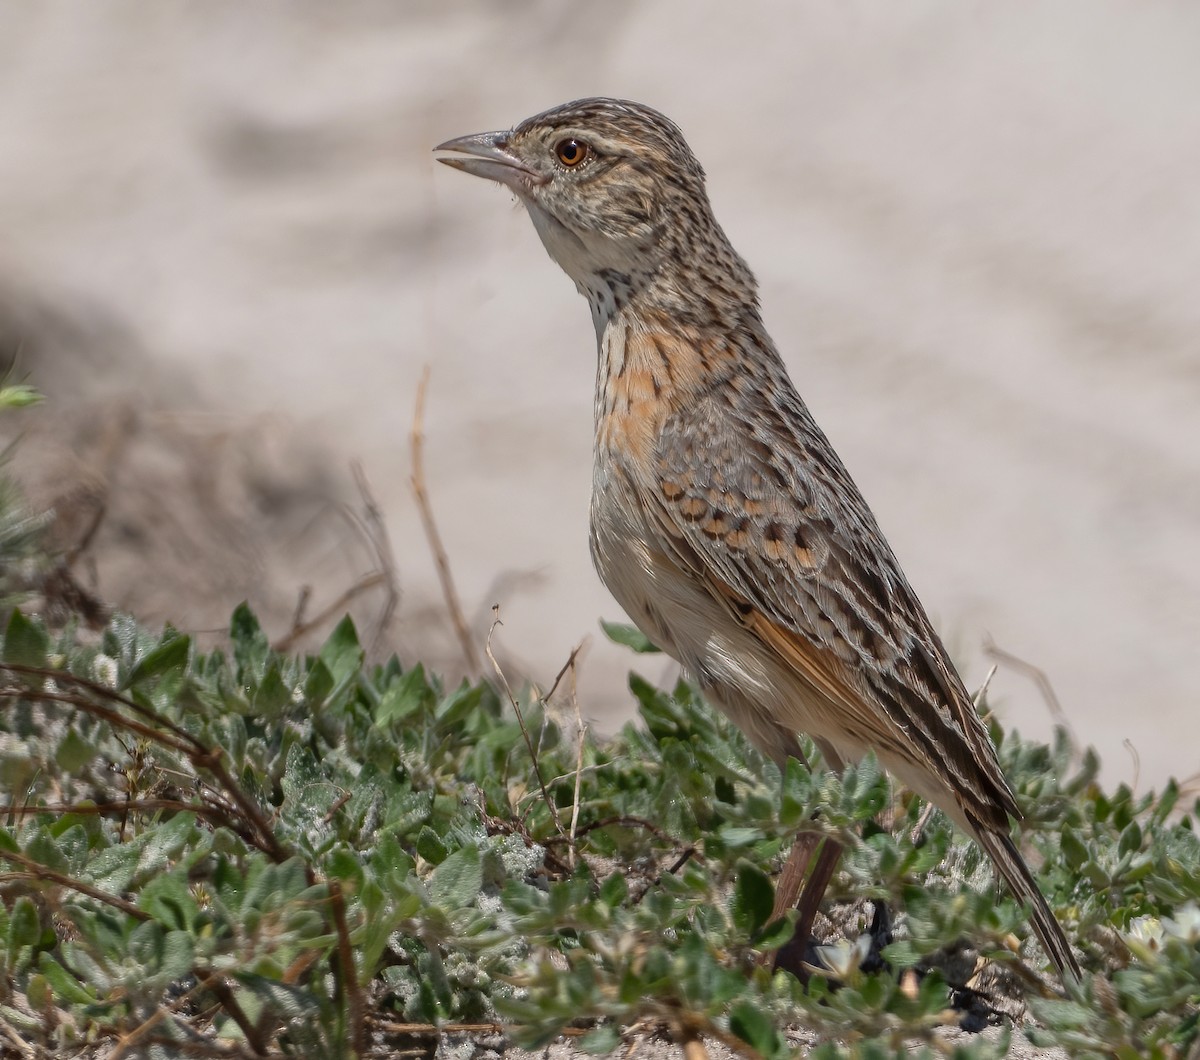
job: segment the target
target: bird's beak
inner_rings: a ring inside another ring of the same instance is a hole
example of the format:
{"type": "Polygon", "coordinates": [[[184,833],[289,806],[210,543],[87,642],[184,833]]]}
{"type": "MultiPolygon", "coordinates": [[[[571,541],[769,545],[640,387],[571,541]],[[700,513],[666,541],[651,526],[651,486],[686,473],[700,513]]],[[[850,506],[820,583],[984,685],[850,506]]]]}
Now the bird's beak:
{"type": "Polygon", "coordinates": [[[450,140],[434,148],[438,161],[465,172],[501,183],[519,192],[528,189],[531,185],[544,183],[546,178],[529,167],[508,150],[509,131],[496,131],[465,136],[450,140]]]}

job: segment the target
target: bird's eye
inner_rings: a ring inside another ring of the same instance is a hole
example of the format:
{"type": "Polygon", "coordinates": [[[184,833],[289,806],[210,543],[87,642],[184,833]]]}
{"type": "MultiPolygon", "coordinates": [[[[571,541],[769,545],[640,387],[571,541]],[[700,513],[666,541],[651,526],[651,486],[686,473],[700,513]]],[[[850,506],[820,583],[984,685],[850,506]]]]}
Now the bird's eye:
{"type": "Polygon", "coordinates": [[[591,150],[585,142],[574,138],[569,138],[561,141],[555,146],[555,155],[560,163],[568,167],[574,167],[585,161],[591,150]]]}

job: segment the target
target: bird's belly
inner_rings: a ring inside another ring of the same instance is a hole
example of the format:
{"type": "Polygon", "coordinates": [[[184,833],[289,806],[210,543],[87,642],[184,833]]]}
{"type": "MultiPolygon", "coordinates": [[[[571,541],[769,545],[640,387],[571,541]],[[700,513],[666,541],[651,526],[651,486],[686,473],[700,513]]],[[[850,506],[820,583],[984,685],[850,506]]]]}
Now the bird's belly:
{"type": "Polygon", "coordinates": [[[805,733],[843,761],[859,760],[873,741],[848,724],[837,705],[731,614],[728,603],[711,593],[704,578],[683,566],[658,528],[649,524],[642,504],[631,488],[629,475],[610,473],[613,467],[600,460],[596,464],[591,509],[591,551],[598,574],[627,615],[652,642],[677,661],[703,689],[707,698],[729,716],[761,750],[779,762],[797,753],[794,733],[805,733]]]}
{"type": "Polygon", "coordinates": [[[598,574],[629,617],[649,639],[683,666],[715,705],[721,708],[764,752],[779,761],[796,752],[793,733],[804,732],[833,748],[846,760],[860,757],[864,748],[847,744],[844,729],[827,699],[805,685],[762,641],[735,620],[725,604],[709,592],[703,579],[682,567],[640,517],[641,507],[628,497],[613,497],[604,478],[598,474],[591,509],[591,550],[598,574]]]}
{"type": "Polygon", "coordinates": [[[667,560],[655,546],[634,498],[618,494],[598,472],[591,505],[590,540],[593,563],[601,579],[628,616],[655,645],[683,663],[681,650],[671,598],[689,590],[667,567],[667,560]]]}

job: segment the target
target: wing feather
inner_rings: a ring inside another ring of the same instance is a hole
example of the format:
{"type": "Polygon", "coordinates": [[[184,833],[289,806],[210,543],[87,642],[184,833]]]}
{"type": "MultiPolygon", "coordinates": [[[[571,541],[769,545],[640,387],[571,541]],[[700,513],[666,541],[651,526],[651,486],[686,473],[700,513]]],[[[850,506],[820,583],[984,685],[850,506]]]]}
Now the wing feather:
{"type": "Polygon", "coordinates": [[[957,672],[854,483],[785,376],[753,389],[730,385],[696,405],[679,409],[665,422],[657,440],[654,479],[647,492],[652,513],[716,594],[736,609],[744,626],[835,707],[852,739],[913,764],[919,770],[945,773],[945,789],[976,819],[998,828],[1020,812],[1000,769],[992,743],[957,672]]]}

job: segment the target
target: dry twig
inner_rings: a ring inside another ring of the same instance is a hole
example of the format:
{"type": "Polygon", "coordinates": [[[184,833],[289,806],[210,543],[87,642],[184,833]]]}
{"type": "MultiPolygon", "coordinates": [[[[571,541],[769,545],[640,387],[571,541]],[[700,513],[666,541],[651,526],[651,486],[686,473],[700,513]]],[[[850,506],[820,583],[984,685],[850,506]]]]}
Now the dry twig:
{"type": "MultiPolygon", "coordinates": [[[[1066,731],[1070,742],[1072,763],[1077,766],[1082,757],[1082,746],[1075,731],[1054,690],[1053,686],[1044,670],[1014,654],[998,646],[989,635],[984,641],[983,649],[986,654],[996,661],[1007,665],[1033,680],[1040,693],[1054,721],[1066,731]]],[[[991,678],[990,673],[981,692],[985,690],[991,678]]]]}
{"type": "Polygon", "coordinates": [[[353,1048],[357,1056],[364,1056],[367,1046],[367,1028],[363,995],[359,984],[348,930],[343,892],[339,881],[331,879],[327,882],[337,938],[337,964],[340,970],[340,981],[347,998],[353,1048]]]}
{"type": "Polygon", "coordinates": [[[492,650],[492,637],[497,626],[501,624],[499,617],[499,605],[493,608],[494,620],[487,637],[485,645],[486,655],[491,662],[517,718],[523,737],[530,755],[534,772],[544,800],[549,810],[556,829],[562,837],[566,838],[557,807],[550,795],[541,772],[539,761],[519,704],[516,699],[501,667],[492,650]]]}
{"type": "Polygon", "coordinates": [[[445,602],[459,641],[468,673],[472,676],[479,676],[481,669],[478,654],[471,636],[453,580],[447,555],[434,518],[425,481],[424,466],[424,431],[423,426],[424,406],[430,371],[426,365],[419,384],[411,432],[411,459],[412,467],[411,482],[425,534],[433,555],[445,602]]]}
{"type": "Polygon", "coordinates": [[[101,890],[83,881],[56,871],[43,864],[16,852],[0,849],[0,857],[26,869],[26,873],[10,873],[0,874],[0,880],[11,880],[22,879],[38,882],[51,882],[75,891],[88,897],[117,909],[140,922],[144,922],[153,919],[151,915],[132,903],[101,890]]]}
{"type": "Polygon", "coordinates": [[[383,605],[375,621],[375,628],[366,645],[368,651],[373,650],[389,624],[397,606],[399,593],[395,562],[381,510],[372,493],[361,465],[354,462],[352,470],[362,503],[363,515],[347,505],[338,509],[352,530],[366,542],[374,558],[376,569],[358,579],[332,602],[310,618],[305,617],[312,593],[311,586],[303,586],[300,591],[290,630],[271,645],[274,651],[285,653],[292,651],[303,637],[345,611],[355,599],[382,585],[385,589],[383,605]]]}

